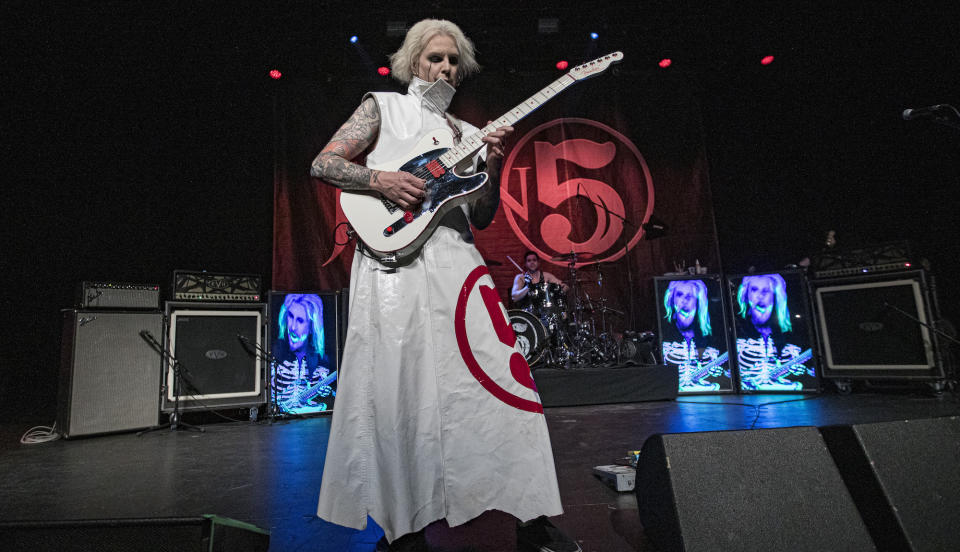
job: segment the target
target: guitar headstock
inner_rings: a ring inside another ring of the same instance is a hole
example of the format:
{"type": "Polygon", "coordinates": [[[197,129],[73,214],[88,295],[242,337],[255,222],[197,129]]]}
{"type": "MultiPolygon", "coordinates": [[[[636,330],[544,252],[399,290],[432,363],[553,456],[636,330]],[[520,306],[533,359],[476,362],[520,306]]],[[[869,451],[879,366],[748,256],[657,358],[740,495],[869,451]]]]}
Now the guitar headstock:
{"type": "Polygon", "coordinates": [[[623,60],[623,52],[617,51],[606,55],[589,62],[577,66],[569,71],[569,75],[577,80],[582,80],[601,73],[608,69],[612,64],[617,63],[623,60]]]}

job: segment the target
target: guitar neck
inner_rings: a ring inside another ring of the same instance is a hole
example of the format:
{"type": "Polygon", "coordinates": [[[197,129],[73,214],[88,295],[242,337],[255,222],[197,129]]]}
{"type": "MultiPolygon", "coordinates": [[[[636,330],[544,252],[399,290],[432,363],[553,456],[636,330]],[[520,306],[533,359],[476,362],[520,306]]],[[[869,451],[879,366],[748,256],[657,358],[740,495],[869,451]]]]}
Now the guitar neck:
{"type": "Polygon", "coordinates": [[[440,162],[447,167],[452,167],[472,155],[483,146],[482,138],[501,127],[506,126],[512,126],[549,101],[571,85],[579,81],[599,74],[606,70],[611,64],[621,61],[623,57],[622,52],[615,52],[576,67],[522,102],[494,121],[478,131],[463,139],[458,146],[454,147],[439,157],[440,162]]]}
{"type": "Polygon", "coordinates": [[[701,366],[699,370],[697,371],[695,379],[700,379],[706,377],[710,372],[713,368],[724,363],[728,360],[729,356],[729,352],[724,352],[714,360],[705,365],[701,366]]]}
{"type": "Polygon", "coordinates": [[[451,149],[440,157],[440,161],[446,166],[453,166],[471,156],[483,146],[482,138],[503,126],[512,126],[543,105],[571,85],[578,81],[566,74],[525,100],[485,127],[463,139],[457,147],[451,149]]]}

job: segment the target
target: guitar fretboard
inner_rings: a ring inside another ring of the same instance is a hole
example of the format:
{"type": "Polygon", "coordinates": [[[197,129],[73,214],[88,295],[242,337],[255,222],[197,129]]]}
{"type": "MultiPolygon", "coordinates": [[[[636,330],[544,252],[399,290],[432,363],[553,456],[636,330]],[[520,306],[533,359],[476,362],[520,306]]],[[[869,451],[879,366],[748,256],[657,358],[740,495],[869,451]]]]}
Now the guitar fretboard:
{"type": "Polygon", "coordinates": [[[620,61],[624,55],[620,52],[614,52],[603,57],[576,67],[513,108],[493,122],[461,141],[459,145],[449,150],[438,158],[445,167],[452,167],[478,151],[484,145],[482,138],[503,126],[511,126],[518,122],[579,80],[601,73],[611,64],[620,61]]]}
{"type": "Polygon", "coordinates": [[[502,126],[511,126],[521,120],[547,102],[572,84],[577,81],[568,74],[566,74],[516,106],[496,120],[477,132],[462,140],[459,145],[440,156],[440,160],[446,167],[451,167],[473,154],[483,146],[482,138],[502,126]]]}

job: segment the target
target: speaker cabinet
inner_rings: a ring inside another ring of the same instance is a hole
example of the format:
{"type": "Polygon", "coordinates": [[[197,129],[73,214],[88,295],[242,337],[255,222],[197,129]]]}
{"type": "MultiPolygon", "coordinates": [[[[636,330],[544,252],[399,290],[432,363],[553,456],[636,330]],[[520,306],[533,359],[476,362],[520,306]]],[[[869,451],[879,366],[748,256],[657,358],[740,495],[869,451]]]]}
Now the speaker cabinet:
{"type": "Polygon", "coordinates": [[[931,309],[930,296],[924,272],[919,270],[826,280],[812,281],[819,325],[819,335],[823,361],[823,373],[825,377],[852,379],[943,379],[943,370],[938,358],[936,334],[924,326],[934,324],[935,316],[931,309]]]}
{"type": "Polygon", "coordinates": [[[80,294],[78,306],[82,309],[98,309],[102,308],[117,310],[147,310],[156,311],[160,309],[160,286],[155,284],[137,284],[106,282],[93,282],[83,281],[80,286],[80,294]]]}
{"type": "Polygon", "coordinates": [[[654,435],[644,443],[639,459],[635,489],[643,530],[659,550],[713,551],[718,550],[794,551],[853,550],[874,550],[874,545],[818,430],[812,427],[654,435]]]}
{"type": "Polygon", "coordinates": [[[110,312],[71,309],[63,311],[63,327],[58,404],[57,426],[62,436],[71,437],[139,429],[157,425],[159,420],[159,391],[162,366],[161,355],[139,336],[141,331],[146,330],[157,336],[163,336],[163,320],[161,312],[110,312]]]}
{"type": "Polygon", "coordinates": [[[0,522],[0,540],[8,551],[21,551],[56,550],[60,552],[77,552],[95,550],[102,552],[141,550],[149,550],[159,552],[266,552],[269,548],[270,533],[253,525],[210,514],[196,517],[99,520],[12,522],[0,522]]]}
{"type": "Polygon", "coordinates": [[[226,303],[166,302],[166,310],[169,323],[168,348],[171,355],[164,364],[164,390],[162,398],[162,412],[172,412],[178,400],[180,411],[209,410],[220,408],[249,407],[265,404],[267,395],[265,364],[258,350],[265,351],[266,305],[261,303],[242,304],[226,303]]]}
{"type": "Polygon", "coordinates": [[[879,549],[922,551],[960,550],[960,417],[898,421],[822,428],[822,433],[852,496],[879,549]]]}

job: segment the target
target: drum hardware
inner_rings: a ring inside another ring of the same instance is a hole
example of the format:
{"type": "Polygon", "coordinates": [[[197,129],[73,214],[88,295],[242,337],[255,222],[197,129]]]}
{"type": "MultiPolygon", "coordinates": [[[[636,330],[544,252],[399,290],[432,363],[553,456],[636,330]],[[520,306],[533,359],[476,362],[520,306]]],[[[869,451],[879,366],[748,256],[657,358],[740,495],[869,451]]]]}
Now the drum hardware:
{"type": "MultiPolygon", "coordinates": [[[[583,263],[594,258],[592,254],[571,252],[553,257],[556,261],[567,261],[569,288],[565,294],[561,283],[551,282],[528,283],[529,306],[522,310],[508,310],[510,322],[518,339],[519,347],[532,368],[547,367],[569,369],[619,363],[621,359],[621,339],[611,330],[609,316],[624,316],[624,312],[608,306],[608,300],[603,294],[603,266],[599,263],[583,263]],[[596,283],[601,292],[597,299],[591,298],[585,286],[596,283]]],[[[508,260],[522,272],[522,268],[508,255],[508,260]]]]}
{"type": "Polygon", "coordinates": [[[594,255],[587,253],[581,253],[571,252],[569,253],[561,254],[550,258],[555,261],[567,261],[571,262],[575,264],[577,260],[588,260],[593,259],[594,255]]]}

